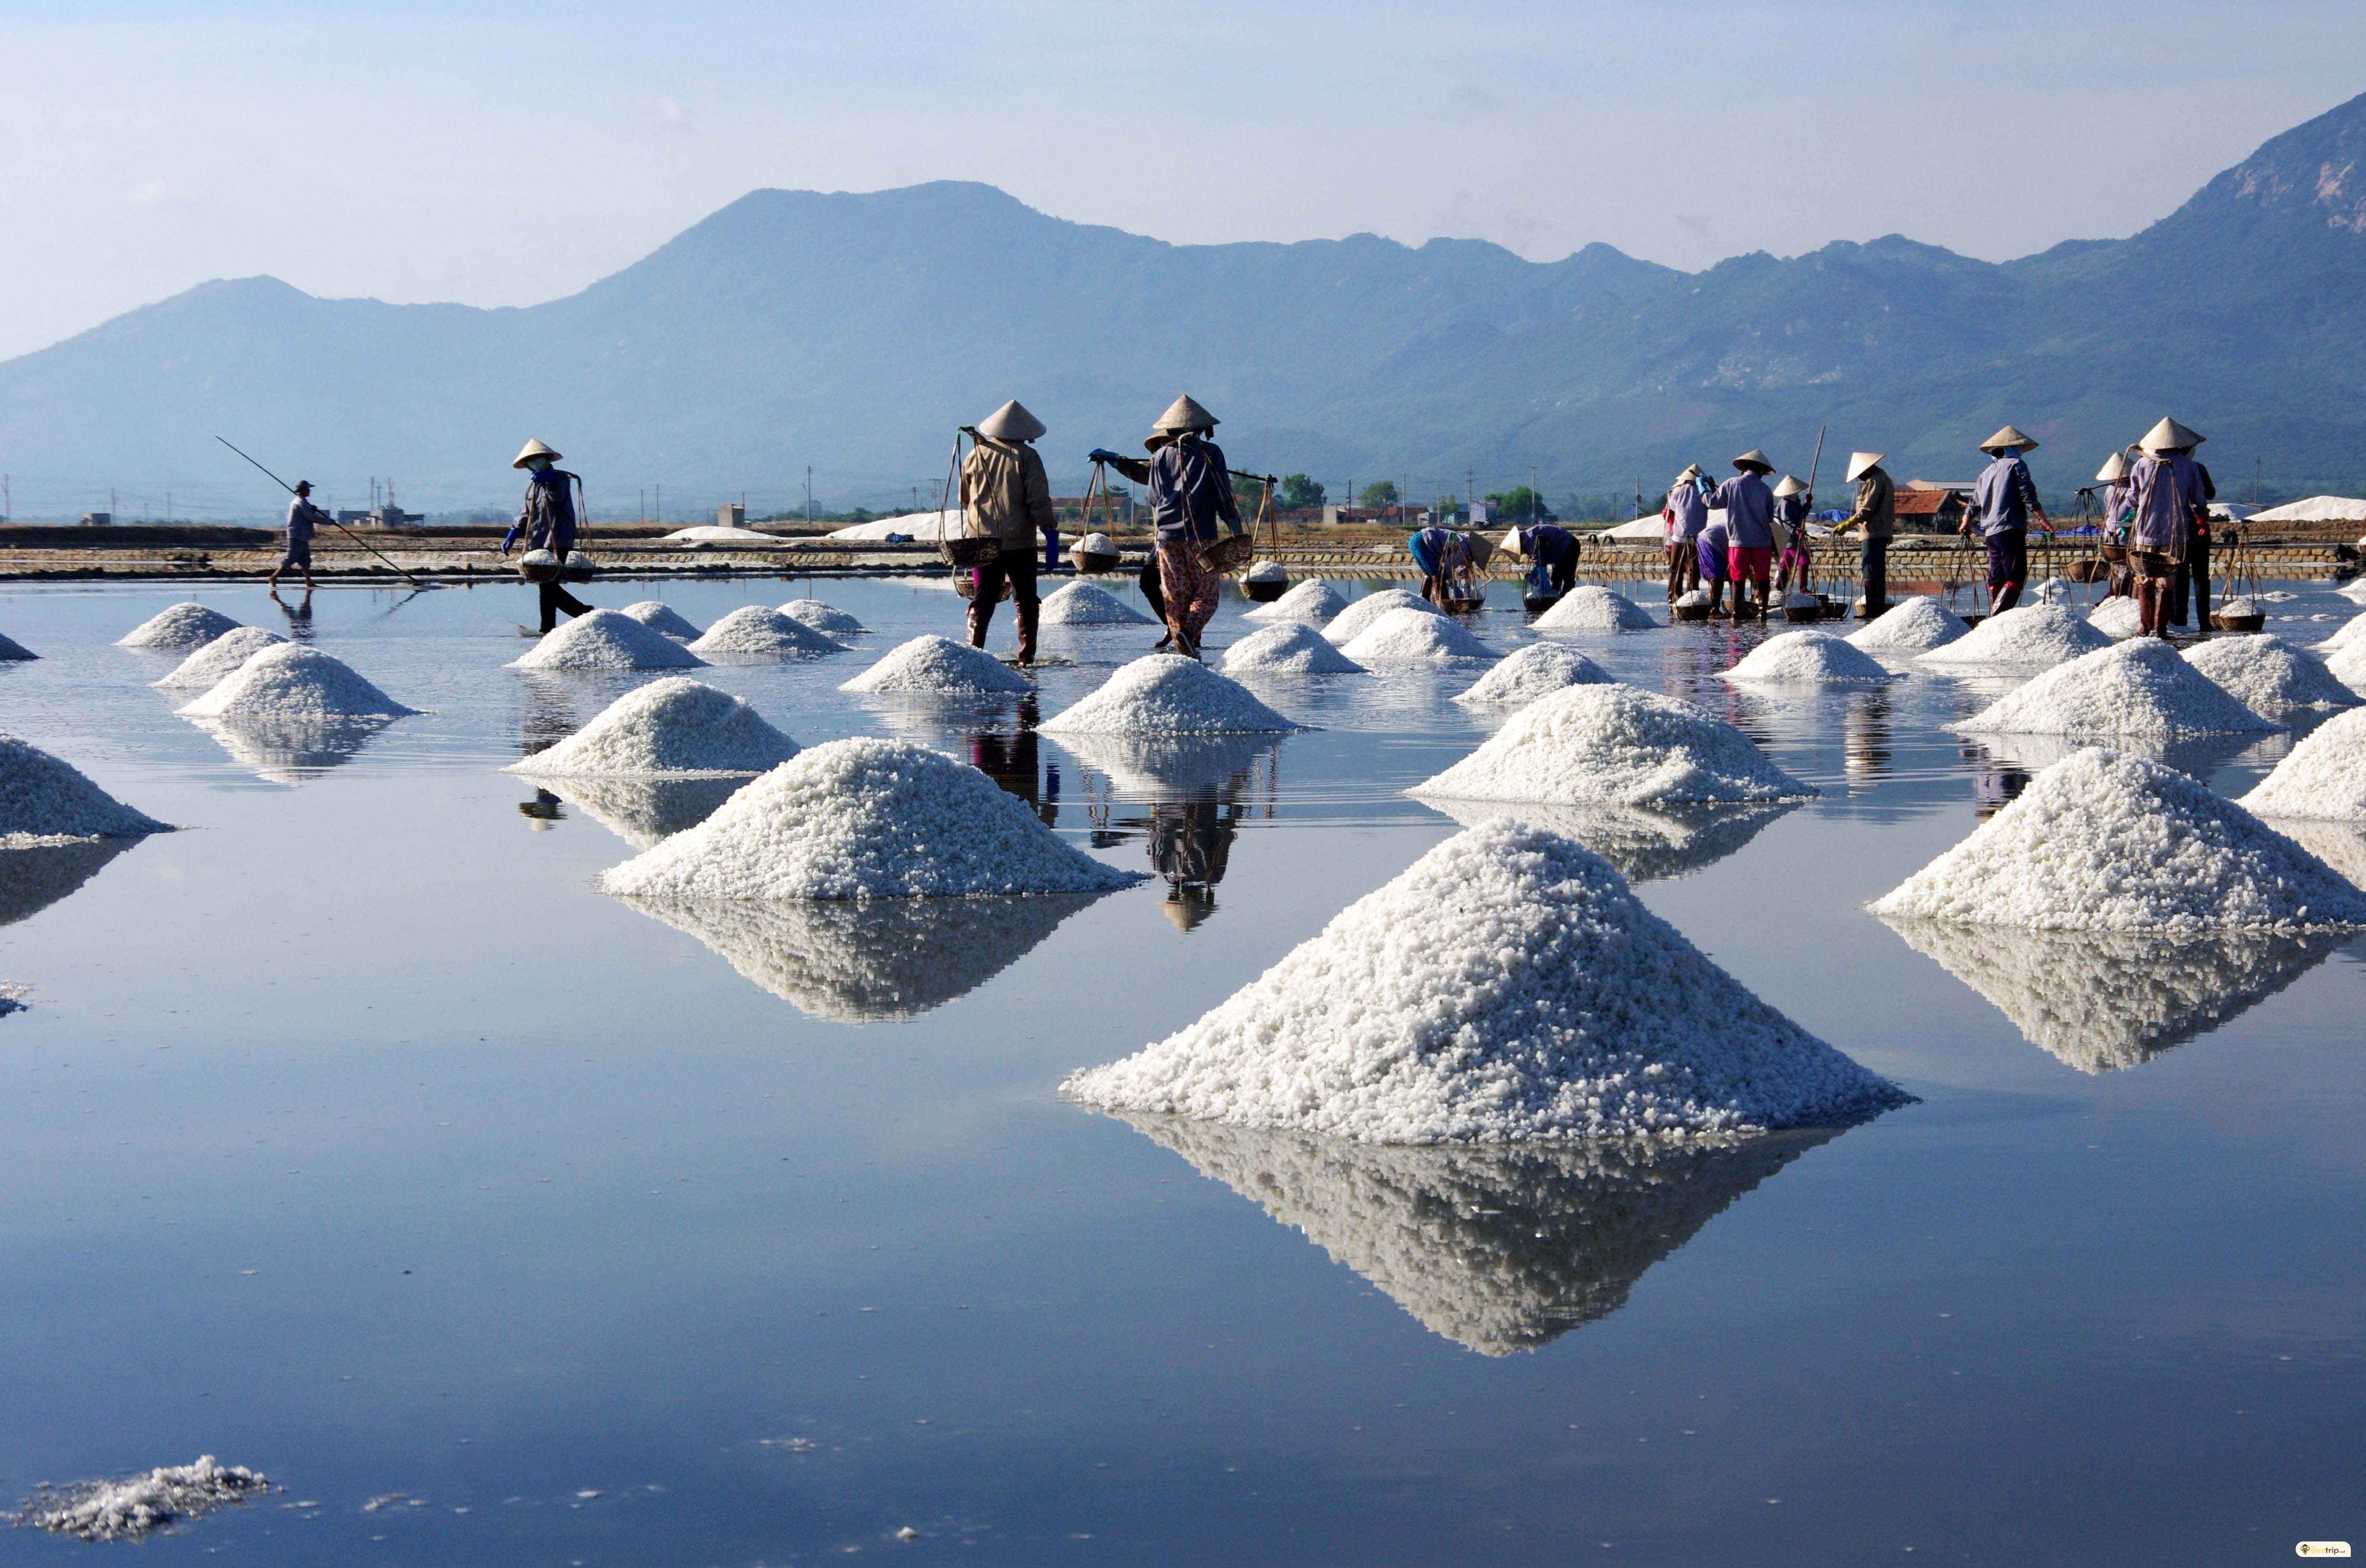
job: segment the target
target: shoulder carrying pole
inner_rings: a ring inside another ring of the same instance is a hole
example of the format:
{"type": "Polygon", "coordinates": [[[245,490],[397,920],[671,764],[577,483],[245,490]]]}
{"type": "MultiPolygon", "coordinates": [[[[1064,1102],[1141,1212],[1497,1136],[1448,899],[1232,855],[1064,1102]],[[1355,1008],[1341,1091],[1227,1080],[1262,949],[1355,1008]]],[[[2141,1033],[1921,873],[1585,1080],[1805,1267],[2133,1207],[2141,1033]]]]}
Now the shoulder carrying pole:
{"type": "MultiPolygon", "coordinates": [[[[333,519],[326,519],[323,513],[324,520],[381,561],[410,583],[415,591],[424,591],[426,585],[333,519]]],[[[293,488],[250,456],[218,435],[217,440],[263,472],[292,495],[296,493],[293,488]]]]}

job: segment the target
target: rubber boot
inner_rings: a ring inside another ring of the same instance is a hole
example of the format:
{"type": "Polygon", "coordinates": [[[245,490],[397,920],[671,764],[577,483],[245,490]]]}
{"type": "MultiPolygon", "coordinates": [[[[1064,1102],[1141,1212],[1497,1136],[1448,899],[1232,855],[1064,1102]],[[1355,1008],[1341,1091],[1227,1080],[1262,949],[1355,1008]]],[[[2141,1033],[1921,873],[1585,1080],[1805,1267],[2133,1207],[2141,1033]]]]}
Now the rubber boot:
{"type": "Polygon", "coordinates": [[[973,598],[967,608],[966,615],[970,647],[984,649],[994,608],[992,603],[984,601],[981,594],[973,598]]]}
{"type": "Polygon", "coordinates": [[[1038,630],[1040,616],[1040,602],[1020,603],[1016,607],[1018,640],[1017,662],[1022,667],[1032,666],[1036,657],[1038,630]]]}

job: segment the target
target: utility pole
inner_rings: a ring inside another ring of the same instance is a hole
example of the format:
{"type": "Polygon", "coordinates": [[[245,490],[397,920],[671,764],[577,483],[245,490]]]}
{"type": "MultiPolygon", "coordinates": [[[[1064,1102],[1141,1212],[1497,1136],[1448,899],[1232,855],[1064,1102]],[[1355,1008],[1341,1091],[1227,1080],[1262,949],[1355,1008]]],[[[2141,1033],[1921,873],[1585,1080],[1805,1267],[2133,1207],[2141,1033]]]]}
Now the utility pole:
{"type": "Polygon", "coordinates": [[[662,487],[660,483],[654,487],[655,500],[655,522],[661,527],[663,523],[662,513],[662,487]]]}
{"type": "Polygon", "coordinates": [[[814,520],[814,513],[812,485],[812,466],[806,465],[805,471],[805,507],[806,523],[810,526],[814,520]]]}
{"type": "Polygon", "coordinates": [[[1540,521],[1541,498],[1537,490],[1538,469],[1536,466],[1531,466],[1530,505],[1529,521],[1532,526],[1540,521]]]}

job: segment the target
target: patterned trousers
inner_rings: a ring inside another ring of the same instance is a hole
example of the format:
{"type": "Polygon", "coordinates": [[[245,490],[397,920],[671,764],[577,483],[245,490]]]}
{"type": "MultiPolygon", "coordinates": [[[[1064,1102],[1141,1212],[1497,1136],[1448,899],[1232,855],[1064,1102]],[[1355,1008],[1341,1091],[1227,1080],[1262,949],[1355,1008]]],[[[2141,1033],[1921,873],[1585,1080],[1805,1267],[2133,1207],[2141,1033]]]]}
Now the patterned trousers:
{"type": "Polygon", "coordinates": [[[1219,579],[1201,566],[1198,558],[1199,546],[1193,541],[1161,542],[1157,548],[1162,589],[1168,626],[1195,648],[1220,604],[1219,579]]]}

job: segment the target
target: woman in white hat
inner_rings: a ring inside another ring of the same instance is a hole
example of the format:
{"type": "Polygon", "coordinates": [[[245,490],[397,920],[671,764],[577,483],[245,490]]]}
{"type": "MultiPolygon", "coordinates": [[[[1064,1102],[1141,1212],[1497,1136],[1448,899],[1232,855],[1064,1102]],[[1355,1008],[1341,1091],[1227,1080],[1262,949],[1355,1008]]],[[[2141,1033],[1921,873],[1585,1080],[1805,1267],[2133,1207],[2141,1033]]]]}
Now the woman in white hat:
{"type": "Polygon", "coordinates": [[[2138,443],[2143,452],[2128,472],[2131,513],[2130,563],[2135,574],[2142,635],[2167,637],[2170,592],[2179,570],[2186,561],[2196,521],[2206,519],[2207,496],[2203,474],[2190,454],[2204,438],[2174,420],[2164,418],[2138,443]]]}
{"type": "Polygon", "coordinates": [[[1725,513],[1728,535],[1729,574],[1734,585],[1733,617],[1737,622],[1744,617],[1744,582],[1754,584],[1755,595],[1750,611],[1756,618],[1764,619],[1773,565],[1774,497],[1764,478],[1776,470],[1762,451],[1754,448],[1731,460],[1737,474],[1721,484],[1708,504],[1725,513]]]}
{"type": "Polygon", "coordinates": [[[1884,453],[1859,450],[1852,453],[1844,478],[1858,486],[1851,516],[1834,525],[1835,535],[1861,527],[1865,531],[1860,561],[1863,593],[1859,618],[1870,621],[1887,609],[1886,575],[1887,552],[1896,527],[1894,480],[1880,465],[1884,453]]]}
{"type": "Polygon", "coordinates": [[[1672,604],[1684,593],[1702,585],[1697,543],[1708,519],[1704,477],[1698,464],[1691,464],[1678,474],[1668,491],[1662,507],[1663,542],[1668,569],[1667,599],[1672,604]]]}
{"type": "Polygon", "coordinates": [[[2127,563],[2126,524],[2130,516],[2131,487],[2128,481],[2131,467],[2126,452],[2113,452],[2095,475],[2096,482],[2101,486],[2101,520],[2098,533],[2111,567],[2106,596],[2134,596],[2134,575],[2127,563]]]}
{"type": "Polygon", "coordinates": [[[2027,579],[2026,530],[2033,517],[2049,536],[2054,532],[2022,454],[2036,448],[2040,443],[2008,424],[1979,446],[1992,459],[1976,482],[1972,506],[1961,529],[1966,533],[1977,523],[1982,535],[1989,560],[1988,579],[1991,615],[2012,609],[2027,579]]]}
{"type": "Polygon", "coordinates": [[[522,534],[529,550],[548,550],[556,558],[556,568],[547,579],[539,582],[540,632],[546,634],[554,629],[559,612],[577,618],[593,608],[567,591],[559,576],[577,540],[578,518],[569,484],[577,477],[554,467],[563,455],[537,439],[528,441],[512,465],[529,473],[524,502],[501,548],[503,555],[522,534]]]}
{"type": "Polygon", "coordinates": [[[994,560],[978,567],[966,616],[970,645],[983,649],[996,608],[1007,583],[1014,602],[1017,620],[1017,664],[1025,668],[1035,660],[1040,612],[1035,542],[1056,525],[1044,464],[1032,444],[1048,427],[1012,399],[974,427],[977,439],[961,469],[960,494],[966,531],[972,536],[994,536],[1000,545],[994,560]]]}
{"type": "Polygon", "coordinates": [[[1802,594],[1809,591],[1810,567],[1809,536],[1807,526],[1812,505],[1812,497],[1803,483],[1794,476],[1786,473],[1773,490],[1775,500],[1774,522],[1780,536],[1781,550],[1777,570],[1777,591],[1787,595],[1795,584],[1802,594]]]}

